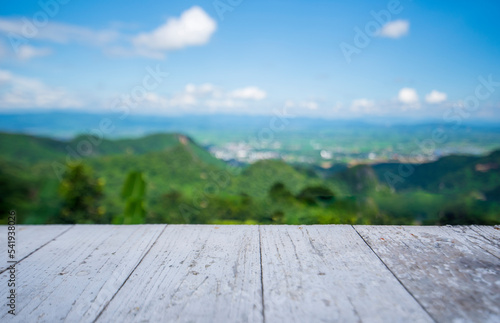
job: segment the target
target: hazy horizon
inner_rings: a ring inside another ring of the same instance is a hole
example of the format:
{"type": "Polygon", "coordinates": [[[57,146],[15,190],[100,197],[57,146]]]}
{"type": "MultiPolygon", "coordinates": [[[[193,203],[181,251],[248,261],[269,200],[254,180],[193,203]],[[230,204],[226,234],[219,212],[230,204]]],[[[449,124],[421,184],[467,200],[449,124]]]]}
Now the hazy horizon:
{"type": "Polygon", "coordinates": [[[276,110],[304,117],[333,119],[380,118],[404,120],[482,120],[500,123],[500,64],[496,61],[500,54],[500,23],[496,17],[500,4],[485,1],[442,3],[402,0],[371,3],[355,2],[247,1],[200,1],[164,2],[148,1],[124,5],[119,1],[96,2],[55,1],[24,3],[9,2],[4,4],[0,20],[0,114],[45,112],[49,110],[106,113],[127,110],[132,115],[204,115],[208,114],[273,115],[276,110]]]}

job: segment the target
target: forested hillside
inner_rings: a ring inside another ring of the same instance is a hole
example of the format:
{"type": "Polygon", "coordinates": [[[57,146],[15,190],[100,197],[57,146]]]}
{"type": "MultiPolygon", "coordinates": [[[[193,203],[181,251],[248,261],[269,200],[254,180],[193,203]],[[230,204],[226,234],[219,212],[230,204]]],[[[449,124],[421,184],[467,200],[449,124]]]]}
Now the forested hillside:
{"type": "Polygon", "coordinates": [[[263,160],[241,167],[230,166],[214,157],[188,137],[178,134],[157,134],[135,139],[108,140],[95,137],[81,136],[68,141],[24,135],[2,133],[0,137],[0,208],[4,224],[8,210],[16,209],[20,223],[284,223],[288,224],[339,223],[380,224],[500,224],[500,150],[485,156],[448,156],[431,163],[413,164],[390,163],[349,167],[339,164],[326,169],[306,164],[288,164],[281,160],[263,160]]]}

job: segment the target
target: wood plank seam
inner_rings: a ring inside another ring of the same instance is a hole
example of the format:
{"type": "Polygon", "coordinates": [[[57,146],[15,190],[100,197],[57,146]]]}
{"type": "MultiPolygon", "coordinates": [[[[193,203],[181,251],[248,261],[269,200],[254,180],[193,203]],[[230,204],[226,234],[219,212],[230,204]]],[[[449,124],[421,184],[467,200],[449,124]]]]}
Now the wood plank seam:
{"type": "Polygon", "coordinates": [[[468,227],[408,226],[387,227],[383,226],[356,226],[357,230],[408,288],[434,316],[439,322],[500,322],[500,301],[498,284],[500,264],[497,258],[492,256],[472,242],[482,243],[493,253],[500,255],[500,239],[499,231],[489,227],[480,228],[485,235],[498,243],[492,249],[487,246],[490,242],[483,239],[468,227]]]}
{"type": "MultiPolygon", "coordinates": [[[[29,254],[25,256],[15,263],[17,265],[26,259],[37,251],[41,249],[64,234],[70,230],[71,229],[75,227],[75,225],[72,225],[65,230],[42,245],[29,253],[29,254]]],[[[5,271],[9,270],[9,267],[6,268],[0,271],[0,274],[4,273],[5,271]]]]}
{"type": "Polygon", "coordinates": [[[142,258],[138,261],[137,265],[134,267],[120,286],[102,309],[96,317],[92,322],[95,323],[113,300],[115,297],[127,282],[132,275],[135,271],[140,265],[144,259],[148,254],[153,247],[157,242],[164,232],[168,225],[169,224],[166,224],[163,229],[149,248],[144,254],[142,258]]]}
{"type": "MultiPolygon", "coordinates": [[[[250,322],[262,323],[260,268],[258,226],[169,225],[135,271],[100,316],[96,322],[122,321],[177,322],[250,322]]],[[[266,250],[263,246],[263,257],[266,250]]]]}
{"type": "Polygon", "coordinates": [[[387,269],[395,278],[409,294],[429,316],[434,322],[438,322],[431,314],[415,296],[403,283],[397,276],[381,258],[356,229],[354,225],[350,225],[358,235],[369,248],[381,262],[387,269]]]}
{"type": "Polygon", "coordinates": [[[264,288],[263,269],[262,252],[262,248],[261,229],[261,225],[258,225],[259,237],[259,244],[260,264],[260,269],[261,289],[261,295],[262,309],[262,313],[263,323],[266,323],[265,310],[264,288]]]}
{"type": "Polygon", "coordinates": [[[371,250],[350,225],[276,226],[264,224],[261,228],[263,274],[266,318],[266,322],[337,322],[341,321],[354,322],[366,321],[373,322],[398,322],[407,321],[430,322],[435,321],[410,294],[371,250]]]}
{"type": "MultiPolygon", "coordinates": [[[[493,245],[494,245],[494,242],[483,234],[478,230],[473,227],[471,227],[472,232],[473,231],[483,238],[488,241],[493,245]]],[[[472,242],[478,246],[483,250],[488,253],[494,256],[499,259],[500,259],[500,257],[499,257],[483,247],[482,245],[477,243],[478,242],[473,241],[472,242]]]]}

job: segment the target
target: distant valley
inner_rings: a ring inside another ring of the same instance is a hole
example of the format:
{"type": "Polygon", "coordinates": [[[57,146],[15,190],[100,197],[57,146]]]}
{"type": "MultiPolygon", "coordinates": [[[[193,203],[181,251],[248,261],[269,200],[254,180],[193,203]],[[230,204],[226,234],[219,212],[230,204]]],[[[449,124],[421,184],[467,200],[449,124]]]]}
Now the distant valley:
{"type": "Polygon", "coordinates": [[[15,208],[22,223],[112,223],[120,220],[119,215],[124,214],[127,203],[123,193],[130,173],[139,173],[144,182],[144,198],[139,203],[145,212],[133,221],[144,223],[266,223],[306,224],[321,223],[402,224],[465,224],[469,223],[500,224],[500,150],[478,155],[450,155],[422,163],[378,162],[353,164],[340,162],[332,164],[287,162],[281,158],[259,160],[248,164],[229,163],[215,157],[208,150],[186,135],[174,133],[150,135],[133,139],[105,139],[83,135],[67,141],[23,134],[1,133],[0,138],[0,178],[2,215],[15,208]],[[94,216],[70,217],[63,211],[71,207],[86,207],[96,211],[94,216]],[[92,197],[86,197],[84,192],[97,191],[92,197]],[[79,187],[88,187],[77,194],[79,187]]]}

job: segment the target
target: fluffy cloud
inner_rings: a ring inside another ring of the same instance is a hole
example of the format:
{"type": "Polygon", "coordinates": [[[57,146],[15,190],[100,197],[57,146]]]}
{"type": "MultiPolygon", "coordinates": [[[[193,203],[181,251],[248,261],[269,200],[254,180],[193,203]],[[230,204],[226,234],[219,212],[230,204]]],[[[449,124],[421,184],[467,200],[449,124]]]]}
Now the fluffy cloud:
{"type": "Polygon", "coordinates": [[[39,28],[26,18],[17,19],[7,18],[0,18],[0,33],[10,40],[11,46],[16,54],[33,57],[40,53],[40,48],[37,54],[31,49],[25,47],[27,41],[35,40],[62,44],[73,43],[80,43],[103,47],[106,53],[118,56],[143,56],[158,59],[163,58],[166,51],[176,50],[191,46],[199,46],[207,44],[217,28],[217,23],[201,7],[195,6],[183,12],[178,18],[169,18],[166,23],[160,26],[153,31],[130,36],[113,29],[95,30],[89,28],[49,21],[43,28],[39,28]],[[23,54],[18,53],[23,50],[23,54]]]}
{"type": "Polygon", "coordinates": [[[398,96],[398,100],[402,103],[407,104],[414,104],[418,103],[419,99],[416,90],[412,88],[402,88],[399,92],[398,96]]]}
{"type": "Polygon", "coordinates": [[[22,60],[28,60],[35,57],[40,56],[45,56],[50,54],[53,52],[48,48],[38,48],[28,45],[24,45],[19,47],[19,49],[17,53],[17,57],[22,60]]]}
{"type": "Polygon", "coordinates": [[[351,106],[351,110],[355,112],[362,110],[368,111],[372,110],[375,105],[374,101],[362,98],[363,99],[357,99],[352,101],[351,106]]]}
{"type": "Polygon", "coordinates": [[[218,88],[214,85],[210,83],[205,83],[200,85],[190,84],[192,83],[185,85],[185,89],[184,91],[186,94],[193,95],[197,97],[205,97],[209,96],[216,97],[220,97],[222,90],[218,88]]]}
{"type": "Polygon", "coordinates": [[[310,110],[317,110],[318,108],[318,103],[314,101],[305,101],[300,104],[305,108],[309,109],[310,110]]]}
{"type": "Polygon", "coordinates": [[[50,87],[35,79],[18,76],[4,70],[0,70],[0,84],[3,90],[0,94],[0,109],[27,108],[61,108],[82,107],[83,103],[78,99],[64,90],[65,89],[50,87]]]}
{"type": "Polygon", "coordinates": [[[435,104],[441,103],[447,100],[447,94],[443,92],[440,92],[436,90],[433,90],[425,96],[426,103],[435,104]]]}
{"type": "Polygon", "coordinates": [[[237,99],[252,100],[261,100],[266,98],[267,97],[267,93],[257,87],[253,86],[249,87],[247,87],[240,89],[235,90],[230,93],[230,96],[237,99]]]}
{"type": "Polygon", "coordinates": [[[150,55],[158,55],[160,52],[165,51],[181,49],[190,46],[199,46],[208,43],[212,35],[216,31],[217,23],[204,10],[197,6],[195,6],[182,13],[179,18],[170,18],[167,22],[151,32],[147,33],[143,33],[133,38],[132,42],[139,53],[147,54],[151,51],[150,55]]]}
{"type": "Polygon", "coordinates": [[[409,21],[405,20],[396,20],[387,23],[383,25],[378,34],[380,37],[395,38],[399,38],[407,34],[409,30],[409,21]]]}
{"type": "Polygon", "coordinates": [[[147,93],[144,99],[140,102],[141,106],[153,112],[165,112],[176,108],[180,108],[184,111],[194,111],[203,107],[208,108],[211,112],[235,108],[246,108],[250,102],[264,99],[267,95],[266,92],[257,87],[247,87],[230,91],[226,91],[210,83],[206,83],[198,85],[189,83],[185,86],[183,90],[168,97],[161,96],[156,93],[147,93]]]}

